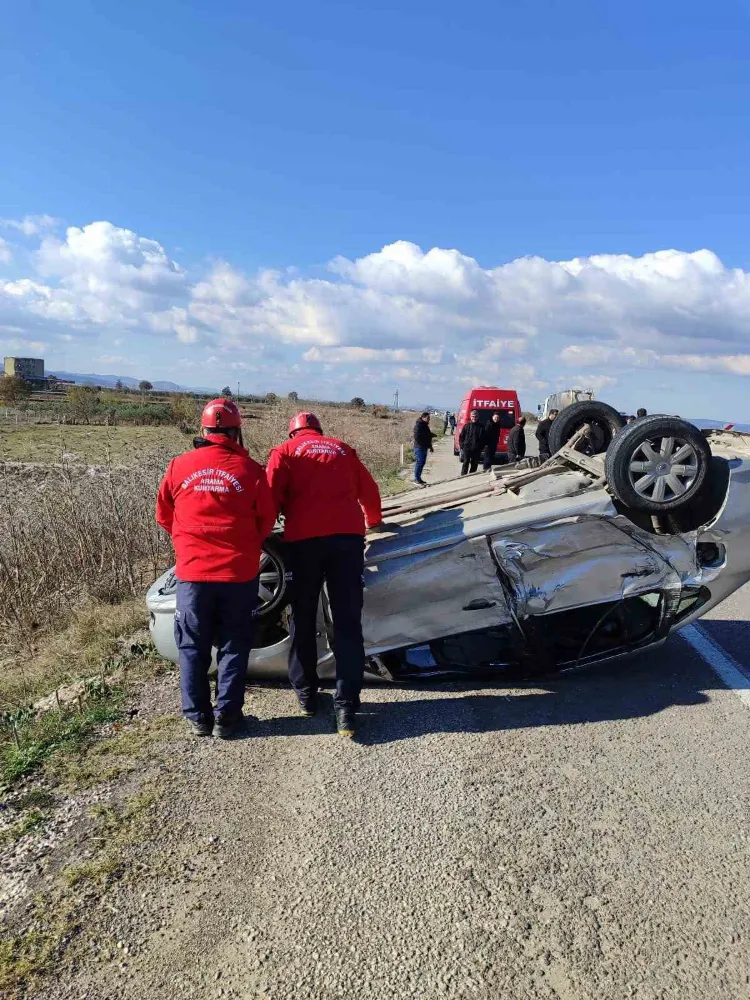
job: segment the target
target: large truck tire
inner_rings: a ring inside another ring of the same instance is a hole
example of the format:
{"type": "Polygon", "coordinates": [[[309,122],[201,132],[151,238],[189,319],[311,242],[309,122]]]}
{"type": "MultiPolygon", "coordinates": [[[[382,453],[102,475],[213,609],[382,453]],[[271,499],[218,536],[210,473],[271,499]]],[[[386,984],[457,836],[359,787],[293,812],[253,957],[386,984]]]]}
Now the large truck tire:
{"type": "Polygon", "coordinates": [[[601,401],[591,400],[572,404],[560,412],[550,425],[548,440],[552,456],[566,445],[583,426],[588,424],[591,429],[591,435],[586,441],[584,449],[589,454],[597,454],[605,452],[624,424],[623,418],[613,407],[601,401]]]}

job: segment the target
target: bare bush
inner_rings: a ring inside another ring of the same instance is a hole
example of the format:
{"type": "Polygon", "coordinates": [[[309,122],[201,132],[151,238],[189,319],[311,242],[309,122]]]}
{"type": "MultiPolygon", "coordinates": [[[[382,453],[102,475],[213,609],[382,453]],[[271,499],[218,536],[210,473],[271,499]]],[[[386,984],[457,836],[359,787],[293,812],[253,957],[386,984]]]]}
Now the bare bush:
{"type": "MultiPolygon", "coordinates": [[[[303,407],[314,412],[322,422],[324,432],[345,441],[357,450],[359,455],[378,480],[382,482],[399,467],[400,445],[410,445],[415,415],[407,410],[388,414],[384,407],[376,420],[370,411],[307,401],[303,407]]],[[[256,460],[265,464],[271,449],[286,438],[290,418],[300,410],[300,404],[296,401],[278,400],[271,406],[248,407],[243,430],[245,445],[256,460]]]]}
{"type": "Polygon", "coordinates": [[[137,596],[171,560],[170,540],[154,523],[155,496],[167,458],[152,457],[139,466],[91,471],[65,463],[43,470],[0,467],[0,522],[4,527],[0,540],[0,658],[15,651],[32,648],[41,636],[66,627],[74,610],[91,598],[113,603],[129,596],[137,596]]]}

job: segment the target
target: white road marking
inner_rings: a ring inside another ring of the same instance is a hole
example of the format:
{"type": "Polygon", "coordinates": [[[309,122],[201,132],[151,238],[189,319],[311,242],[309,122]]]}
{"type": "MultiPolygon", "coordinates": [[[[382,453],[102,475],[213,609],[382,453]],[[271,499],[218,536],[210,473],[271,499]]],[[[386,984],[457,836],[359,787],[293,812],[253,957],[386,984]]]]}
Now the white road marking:
{"type": "Polygon", "coordinates": [[[742,702],[750,710],[750,680],[722,648],[717,644],[699,627],[695,625],[689,625],[678,633],[689,643],[742,702]]]}

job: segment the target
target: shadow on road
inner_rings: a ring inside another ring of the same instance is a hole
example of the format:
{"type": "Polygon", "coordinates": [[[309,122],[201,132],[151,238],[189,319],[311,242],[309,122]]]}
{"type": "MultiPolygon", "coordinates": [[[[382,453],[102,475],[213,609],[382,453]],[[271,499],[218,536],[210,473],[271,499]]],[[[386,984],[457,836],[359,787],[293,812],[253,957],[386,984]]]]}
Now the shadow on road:
{"type": "MultiPolygon", "coordinates": [[[[396,694],[395,700],[371,700],[365,688],[357,742],[372,746],[400,741],[435,733],[486,733],[547,726],[573,726],[640,718],[655,715],[674,706],[702,706],[710,700],[708,692],[724,686],[689,645],[674,637],[662,649],[526,685],[479,684],[475,681],[437,685],[426,684],[418,690],[430,690],[431,697],[404,698],[396,694]]],[[[252,736],[300,736],[333,732],[333,710],[331,694],[322,694],[319,712],[312,720],[294,715],[294,696],[290,691],[290,716],[256,722],[252,727],[252,736]]]]}
{"type": "Polygon", "coordinates": [[[724,620],[716,618],[705,618],[697,622],[697,627],[725,652],[732,659],[748,678],[748,686],[750,686],[750,620],[724,620]]]}
{"type": "Polygon", "coordinates": [[[445,697],[366,705],[367,714],[363,721],[361,742],[374,745],[409,739],[432,733],[479,733],[551,726],[569,726],[641,718],[654,715],[674,706],[700,706],[710,701],[705,691],[721,685],[705,663],[683,642],[674,640],[661,650],[536,683],[527,693],[517,686],[511,695],[486,685],[481,688],[484,693],[459,694],[453,684],[445,697]]]}

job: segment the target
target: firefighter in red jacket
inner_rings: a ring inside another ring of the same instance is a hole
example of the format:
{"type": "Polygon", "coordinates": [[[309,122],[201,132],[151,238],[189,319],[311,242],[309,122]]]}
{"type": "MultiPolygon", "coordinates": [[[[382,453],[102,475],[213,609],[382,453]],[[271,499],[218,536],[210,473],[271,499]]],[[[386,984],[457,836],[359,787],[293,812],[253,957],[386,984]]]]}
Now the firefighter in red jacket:
{"type": "Polygon", "coordinates": [[[289,676],[304,716],[314,715],[319,682],[317,672],[317,613],[322,586],[326,584],[333,622],[333,646],[336,664],[336,687],[334,702],[338,732],[348,737],[354,734],[365,662],[361,618],[362,614],[365,530],[381,523],[381,499],[377,485],[352,448],[335,438],[324,435],[318,418],[313,413],[300,413],[290,421],[289,440],[272,450],[266,471],[277,509],[284,514],[284,537],[292,579],[292,619],[289,676]]]}
{"type": "Polygon", "coordinates": [[[241,727],[248,659],[254,640],[254,613],[258,600],[258,580],[261,545],[275,523],[276,511],[262,466],[252,460],[242,445],[240,411],[231,400],[217,399],[207,404],[202,413],[202,435],[194,441],[195,449],[171,460],[158,493],[156,520],[171,535],[176,555],[177,596],[175,636],[179,654],[182,710],[195,736],[233,737],[241,727]],[[213,646],[217,648],[218,672],[215,718],[208,675],[213,646]]]}

